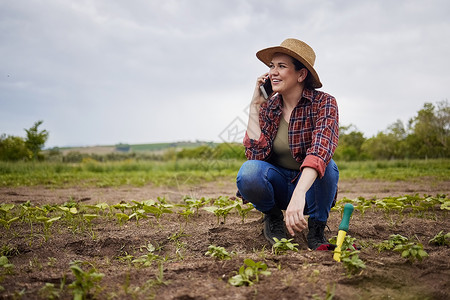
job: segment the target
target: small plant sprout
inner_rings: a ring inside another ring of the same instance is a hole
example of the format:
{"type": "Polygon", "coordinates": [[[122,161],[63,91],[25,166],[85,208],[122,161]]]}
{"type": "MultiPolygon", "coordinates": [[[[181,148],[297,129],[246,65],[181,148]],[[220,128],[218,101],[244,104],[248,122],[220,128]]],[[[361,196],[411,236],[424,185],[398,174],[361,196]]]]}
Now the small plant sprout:
{"type": "Polygon", "coordinates": [[[254,209],[254,206],[250,204],[245,205],[241,203],[237,202],[235,207],[238,213],[241,217],[242,219],[242,223],[244,223],[247,216],[250,211],[254,209]]]}
{"type": "Polygon", "coordinates": [[[43,216],[38,216],[35,219],[43,224],[44,238],[47,242],[50,236],[50,228],[53,223],[61,218],[61,216],[50,218],[43,216]]]}
{"type": "Polygon", "coordinates": [[[145,246],[141,247],[141,250],[144,249],[148,251],[148,253],[137,258],[133,260],[132,259],[132,263],[139,264],[143,266],[143,267],[147,267],[151,266],[153,262],[158,260],[162,260],[162,259],[159,255],[155,254],[156,248],[153,244],[149,243],[145,246]]]}
{"type": "Polygon", "coordinates": [[[14,266],[15,265],[11,264],[6,256],[1,256],[0,259],[0,266],[4,271],[7,274],[12,274],[12,273],[14,266]]]}
{"type": "Polygon", "coordinates": [[[244,259],[244,265],[242,265],[236,275],[235,275],[228,280],[229,283],[234,286],[242,286],[244,285],[249,286],[255,283],[259,282],[259,276],[262,275],[267,276],[271,274],[271,272],[267,270],[267,265],[262,262],[255,262],[251,259],[244,259]]]}
{"type": "Polygon", "coordinates": [[[69,286],[73,291],[74,300],[80,300],[87,299],[91,296],[90,291],[93,289],[100,289],[99,283],[105,275],[101,273],[97,273],[96,269],[93,267],[88,271],[84,271],[80,266],[81,262],[77,261],[71,263],[70,269],[74,275],[75,279],[69,286]]]}
{"type": "Polygon", "coordinates": [[[429,255],[424,250],[422,244],[418,243],[410,242],[408,238],[398,234],[393,234],[395,235],[390,235],[389,239],[384,241],[379,244],[374,245],[379,251],[386,250],[391,250],[401,252],[402,257],[407,259],[411,262],[417,260],[421,261],[429,255]]]}
{"type": "Polygon", "coordinates": [[[384,250],[392,250],[398,245],[404,244],[409,242],[409,239],[399,234],[392,234],[394,235],[390,235],[388,240],[384,240],[383,242],[374,245],[378,250],[380,252],[384,250]]]}
{"type": "Polygon", "coordinates": [[[435,235],[432,239],[429,240],[429,244],[432,244],[440,246],[449,245],[450,245],[450,232],[449,232],[445,234],[441,230],[439,233],[435,235]]]}
{"type": "Polygon", "coordinates": [[[275,242],[275,243],[272,247],[272,253],[276,255],[284,254],[288,251],[291,251],[298,252],[298,247],[297,249],[298,244],[296,243],[292,243],[293,239],[289,239],[283,238],[280,240],[278,238],[274,238],[275,242]]]}
{"type": "Polygon", "coordinates": [[[177,213],[185,218],[185,224],[187,224],[190,217],[191,216],[195,213],[194,212],[192,208],[187,208],[183,210],[177,213]]]}
{"type": "Polygon", "coordinates": [[[118,222],[120,226],[122,226],[129,220],[129,216],[127,214],[121,213],[116,213],[116,215],[115,215],[118,222]]]}
{"type": "Polygon", "coordinates": [[[228,260],[232,258],[232,256],[225,248],[220,246],[211,245],[208,247],[208,251],[205,254],[205,255],[213,257],[219,260],[228,260]]]}
{"type": "MultiPolygon", "coordinates": [[[[366,268],[365,263],[359,257],[359,252],[355,247],[355,238],[351,237],[350,235],[346,235],[342,243],[340,254],[340,262],[342,262],[349,275],[354,274],[361,269],[366,268]]],[[[332,239],[329,240],[332,243],[336,242],[332,239]]]]}
{"type": "Polygon", "coordinates": [[[137,209],[136,211],[129,216],[129,219],[135,218],[136,220],[136,224],[139,225],[139,220],[142,219],[147,218],[149,217],[145,214],[145,210],[143,209],[137,209]]]}
{"type": "Polygon", "coordinates": [[[195,209],[197,217],[198,215],[198,209],[204,206],[208,203],[210,202],[210,200],[203,197],[201,199],[197,199],[186,196],[183,199],[188,209],[195,209]]]}
{"type": "Polygon", "coordinates": [[[11,214],[9,212],[16,206],[13,204],[5,204],[5,203],[0,205],[0,222],[5,228],[5,229],[9,230],[11,223],[12,223],[19,220],[19,217],[14,217],[9,215],[11,214]]]}
{"type": "Polygon", "coordinates": [[[358,253],[359,255],[360,251],[356,250],[352,251],[342,251],[341,254],[341,261],[348,272],[349,275],[354,274],[360,270],[366,268],[365,263],[360,259],[358,253]]]}
{"type": "Polygon", "coordinates": [[[203,209],[210,212],[214,213],[214,214],[217,218],[217,224],[220,224],[220,217],[223,217],[223,223],[225,223],[227,215],[231,212],[230,211],[236,206],[234,205],[229,205],[231,206],[221,207],[212,206],[210,207],[204,207],[203,209]]]}
{"type": "Polygon", "coordinates": [[[398,245],[394,248],[394,252],[395,251],[401,252],[402,257],[407,259],[411,262],[413,262],[417,260],[421,261],[428,256],[427,252],[423,250],[423,245],[419,243],[418,244],[412,243],[414,242],[411,242],[407,243],[398,245]]]}
{"type": "Polygon", "coordinates": [[[92,220],[98,217],[98,215],[96,214],[83,214],[83,219],[85,219],[88,224],[91,224],[92,220]]]}
{"type": "MultiPolygon", "coordinates": [[[[149,201],[151,202],[144,202],[143,205],[142,209],[147,213],[149,213],[153,214],[156,218],[159,223],[159,221],[160,217],[165,213],[172,213],[174,212],[170,209],[174,206],[173,205],[164,203],[165,201],[158,203],[152,200],[149,201]]],[[[161,201],[159,197],[158,200],[160,200],[161,201]]],[[[160,198],[163,199],[165,198],[160,198]]]]}
{"type": "Polygon", "coordinates": [[[55,287],[55,284],[51,283],[45,283],[45,285],[39,290],[38,295],[43,299],[60,299],[60,294],[62,291],[62,289],[59,289],[55,287]]]}

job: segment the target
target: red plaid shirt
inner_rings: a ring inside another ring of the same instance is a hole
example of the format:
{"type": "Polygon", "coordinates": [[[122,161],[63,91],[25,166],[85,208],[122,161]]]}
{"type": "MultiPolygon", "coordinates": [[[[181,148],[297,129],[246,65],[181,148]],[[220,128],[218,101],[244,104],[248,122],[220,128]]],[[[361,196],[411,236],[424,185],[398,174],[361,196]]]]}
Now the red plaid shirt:
{"type": "MultiPolygon", "coordinates": [[[[320,178],[324,176],[325,169],[331,159],[338,144],[339,132],[338,113],[338,109],[336,101],[334,97],[323,92],[309,89],[304,89],[302,97],[292,112],[289,124],[288,136],[291,153],[296,160],[301,164],[300,171],[305,167],[310,167],[314,169],[318,172],[320,178]]],[[[270,156],[272,152],[273,142],[276,136],[282,113],[282,99],[281,95],[277,94],[261,105],[259,117],[260,125],[262,133],[259,140],[249,139],[247,132],[244,138],[245,153],[248,160],[267,160],[270,156]]]]}

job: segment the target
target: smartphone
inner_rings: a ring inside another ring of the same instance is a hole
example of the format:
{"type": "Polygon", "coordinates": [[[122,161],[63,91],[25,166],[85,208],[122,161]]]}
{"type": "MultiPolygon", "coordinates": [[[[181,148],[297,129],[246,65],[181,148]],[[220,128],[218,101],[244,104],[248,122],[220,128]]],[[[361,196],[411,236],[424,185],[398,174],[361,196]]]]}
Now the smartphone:
{"type": "Polygon", "coordinates": [[[264,98],[267,99],[272,95],[273,91],[270,79],[268,78],[267,78],[264,83],[264,84],[260,86],[260,90],[264,98]]]}

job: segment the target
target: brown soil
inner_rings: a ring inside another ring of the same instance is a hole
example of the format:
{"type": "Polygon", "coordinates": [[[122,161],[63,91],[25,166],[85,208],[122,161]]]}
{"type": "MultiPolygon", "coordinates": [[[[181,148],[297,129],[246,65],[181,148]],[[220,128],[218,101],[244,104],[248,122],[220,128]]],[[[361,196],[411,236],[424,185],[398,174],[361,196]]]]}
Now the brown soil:
{"type": "MultiPolygon", "coordinates": [[[[84,261],[83,270],[93,266],[104,275],[100,283],[102,289],[92,293],[99,299],[279,299],[326,299],[327,295],[334,295],[334,299],[450,299],[450,250],[448,246],[436,246],[427,243],[440,231],[450,232],[450,220],[447,212],[437,209],[420,217],[407,213],[386,215],[380,210],[367,211],[363,217],[357,210],[353,214],[348,235],[355,237],[361,249],[359,256],[366,264],[366,269],[349,276],[342,264],[334,261],[332,252],[308,251],[304,234],[298,234],[294,240],[299,246],[299,252],[289,252],[284,255],[274,255],[261,233],[261,214],[253,210],[243,224],[236,214],[228,216],[225,223],[217,224],[217,218],[211,213],[201,210],[186,223],[178,214],[164,214],[158,222],[153,217],[119,226],[115,220],[93,219],[93,236],[87,230],[77,231],[66,226],[53,227],[48,241],[44,240],[41,227],[35,225],[31,235],[29,224],[14,223],[10,230],[0,227],[1,247],[15,249],[8,259],[15,266],[12,275],[0,270],[0,298],[41,299],[45,295],[38,291],[47,283],[53,283],[57,289],[66,276],[64,291],[60,295],[64,300],[72,297],[68,286],[74,279],[69,267],[72,261],[84,261]],[[387,239],[392,234],[401,234],[422,243],[429,256],[422,262],[408,262],[396,252],[375,250],[372,245],[387,239]],[[234,275],[246,258],[265,262],[272,273],[252,286],[234,287],[227,283],[228,278],[234,275]],[[163,263],[163,283],[157,283],[158,266],[155,261],[150,267],[139,267],[117,258],[131,255],[136,258],[148,252],[144,248],[149,242],[160,248],[156,253],[169,259],[163,263]],[[236,253],[231,260],[219,261],[205,255],[209,245],[221,246],[236,253]],[[181,229],[184,234],[176,240],[170,237],[181,229]]],[[[235,186],[233,182],[214,182],[195,187],[169,188],[158,187],[84,188],[50,189],[43,187],[0,188],[0,202],[19,204],[30,200],[33,205],[60,204],[72,200],[85,204],[130,202],[146,200],[164,196],[170,203],[180,203],[183,196],[202,197],[234,196],[235,186]]],[[[450,182],[389,182],[356,180],[340,182],[338,199],[362,197],[373,198],[411,194],[450,194],[450,182]]],[[[341,214],[332,212],[329,219],[327,237],[336,236],[341,214]]]]}

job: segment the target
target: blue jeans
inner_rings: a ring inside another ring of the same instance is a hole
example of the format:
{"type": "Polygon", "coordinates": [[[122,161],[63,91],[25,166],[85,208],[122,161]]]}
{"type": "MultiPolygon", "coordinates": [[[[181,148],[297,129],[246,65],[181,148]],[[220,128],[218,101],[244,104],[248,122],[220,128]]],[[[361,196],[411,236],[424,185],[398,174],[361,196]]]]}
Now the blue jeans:
{"type": "MultiPolygon", "coordinates": [[[[288,169],[276,166],[264,161],[254,160],[247,160],[241,167],[237,176],[237,185],[239,192],[244,199],[252,203],[256,209],[262,212],[268,212],[275,206],[283,210],[287,209],[293,193],[299,179],[300,171],[288,169]]],[[[339,173],[337,166],[332,159],[326,169],[323,178],[317,178],[306,194],[306,201],[304,211],[304,215],[309,215],[310,217],[319,221],[327,221],[330,211],[336,196],[339,173]]]]}

